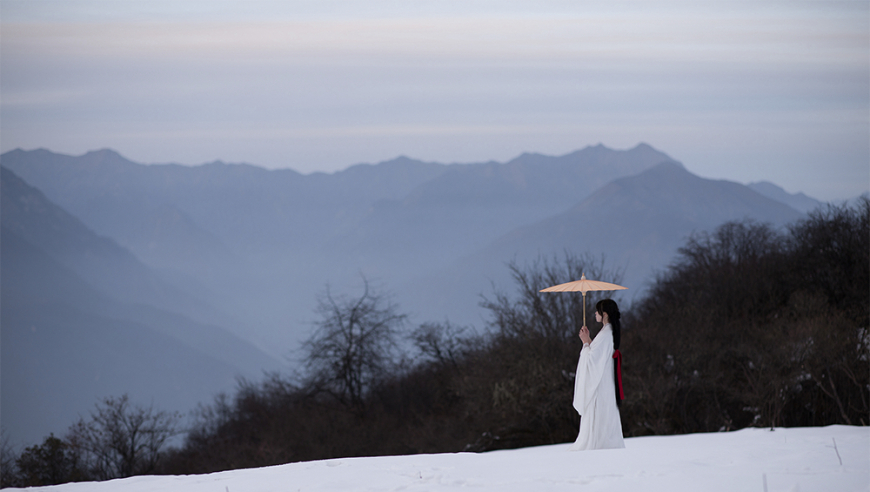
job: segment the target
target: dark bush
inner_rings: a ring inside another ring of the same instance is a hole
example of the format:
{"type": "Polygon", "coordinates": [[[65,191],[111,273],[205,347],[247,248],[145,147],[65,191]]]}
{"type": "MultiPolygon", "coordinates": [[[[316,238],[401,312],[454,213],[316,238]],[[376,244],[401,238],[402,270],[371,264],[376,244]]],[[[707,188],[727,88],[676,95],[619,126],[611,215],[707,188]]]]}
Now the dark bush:
{"type": "Polygon", "coordinates": [[[623,425],[628,435],[700,432],[732,429],[753,425],[803,426],[839,423],[866,425],[870,407],[867,327],[870,319],[870,209],[866,197],[855,206],[827,206],[780,234],[769,226],[750,222],[726,223],[713,233],[696,235],[682,248],[675,264],[659,277],[647,297],[628,314],[624,340],[626,381],[629,392],[623,410],[623,425]]]}
{"type": "Polygon", "coordinates": [[[26,448],[16,460],[16,471],[14,480],[10,483],[4,484],[26,487],[62,484],[73,481],[80,481],[90,478],[82,468],[79,455],[64,441],[51,435],[40,445],[26,448]]]}

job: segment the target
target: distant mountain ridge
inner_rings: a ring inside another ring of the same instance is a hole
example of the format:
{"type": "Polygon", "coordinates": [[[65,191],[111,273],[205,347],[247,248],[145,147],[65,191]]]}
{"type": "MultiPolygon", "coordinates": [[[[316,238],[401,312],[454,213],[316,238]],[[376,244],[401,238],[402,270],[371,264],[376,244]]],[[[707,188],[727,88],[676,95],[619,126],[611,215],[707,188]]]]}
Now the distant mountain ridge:
{"type": "MultiPolygon", "coordinates": [[[[198,295],[230,310],[248,326],[237,326],[236,333],[256,340],[262,346],[292,346],[298,335],[276,340],[263,333],[285,325],[306,325],[317,295],[326,283],[356,285],[361,273],[403,290],[405,279],[426,278],[486,248],[499,237],[565,212],[611,181],[643,172],[663,162],[676,163],[674,159],[644,143],[620,152],[597,144],[559,157],[528,153],[504,163],[439,164],[402,157],[378,164],[360,164],[332,174],[317,173],[303,175],[291,170],[267,170],[249,165],[217,162],[191,167],[170,164],[140,165],[106,149],[77,157],[54,154],[45,150],[9,152],[0,157],[1,164],[15,171],[101,234],[114,238],[141,259],[198,295]]],[[[715,213],[702,202],[679,213],[715,213]]]]}
{"type": "Polygon", "coordinates": [[[415,188],[401,200],[377,202],[370,213],[337,239],[337,251],[344,255],[361,255],[370,260],[369,265],[381,272],[424,267],[431,271],[448,265],[457,258],[470,254],[513,228],[532,223],[569,207],[601,185],[617,177],[634,174],[662,162],[676,162],[668,156],[643,143],[626,151],[615,151],[599,145],[557,157],[526,153],[503,164],[491,162],[483,164],[451,165],[441,174],[415,188]],[[404,232],[398,239],[413,238],[413,249],[404,241],[397,241],[396,228],[404,232]]]}
{"type": "Polygon", "coordinates": [[[615,265],[630,265],[631,269],[626,277],[626,282],[636,287],[651,274],[650,268],[667,263],[672,255],[658,256],[668,251],[672,252],[685,241],[687,232],[710,230],[727,221],[758,217],[779,227],[799,218],[803,215],[788,206],[757,193],[745,186],[733,182],[700,178],[690,173],[677,163],[662,163],[636,175],[615,180],[565,212],[530,226],[516,230],[496,244],[510,244],[508,250],[523,252],[528,256],[533,253],[532,249],[542,242],[563,249],[578,247],[583,250],[603,251],[615,265]],[[669,245],[660,249],[654,245],[669,245]]]}
{"type": "Polygon", "coordinates": [[[126,237],[135,234],[126,229],[153,216],[154,211],[168,204],[187,215],[196,225],[233,247],[233,238],[243,232],[253,239],[283,246],[290,237],[280,229],[299,228],[299,232],[308,232],[309,219],[320,220],[331,227],[330,233],[339,234],[351,227],[376,203],[401,201],[404,206],[461,206],[478,201],[489,208],[495,203],[546,208],[564,208],[615,177],[632,174],[671,158],[644,143],[626,151],[614,151],[599,145],[558,157],[524,154],[507,163],[461,164],[448,165],[424,162],[402,157],[375,165],[359,164],[333,174],[316,173],[303,175],[291,170],[267,170],[244,164],[225,164],[218,162],[192,167],[171,164],[151,165],[136,164],[107,149],[92,152],[76,157],[54,154],[42,149],[30,152],[15,150],[0,156],[3,165],[14,171],[97,231],[117,239],[137,253],[144,248],[126,237]],[[242,211],[255,210],[277,230],[270,237],[259,222],[253,231],[244,227],[252,218],[242,211]]]}
{"type": "Polygon", "coordinates": [[[244,164],[212,163],[194,167],[136,164],[107,149],[76,157],[55,154],[45,150],[6,152],[0,161],[98,233],[113,238],[144,261],[203,298],[232,311],[241,322],[235,332],[268,347],[292,347],[306,328],[317,294],[327,282],[356,285],[361,273],[391,284],[447,266],[516,227],[535,222],[567,208],[612,178],[632,174],[672,158],[642,143],[630,150],[616,151],[598,144],[560,157],[524,154],[504,164],[437,164],[402,158],[374,165],[359,164],[337,173],[303,175],[291,170],[267,170],[244,164]],[[190,258],[182,260],[179,253],[188,251],[190,258]],[[173,227],[156,228],[155,223],[169,224],[173,227]],[[302,327],[286,331],[286,324],[302,327]],[[275,340],[273,333],[288,333],[275,340]]]}

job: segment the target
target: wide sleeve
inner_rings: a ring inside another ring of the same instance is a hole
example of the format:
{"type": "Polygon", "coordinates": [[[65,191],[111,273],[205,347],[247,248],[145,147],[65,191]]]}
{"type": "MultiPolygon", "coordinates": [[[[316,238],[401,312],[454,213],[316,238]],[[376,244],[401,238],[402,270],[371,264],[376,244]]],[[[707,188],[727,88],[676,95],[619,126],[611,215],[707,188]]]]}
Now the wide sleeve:
{"type": "Polygon", "coordinates": [[[613,339],[609,324],[598,333],[598,334],[589,346],[582,349],[579,358],[575,376],[575,387],[573,405],[579,414],[583,415],[585,408],[591,403],[602,380],[609,360],[613,354],[613,339]]]}

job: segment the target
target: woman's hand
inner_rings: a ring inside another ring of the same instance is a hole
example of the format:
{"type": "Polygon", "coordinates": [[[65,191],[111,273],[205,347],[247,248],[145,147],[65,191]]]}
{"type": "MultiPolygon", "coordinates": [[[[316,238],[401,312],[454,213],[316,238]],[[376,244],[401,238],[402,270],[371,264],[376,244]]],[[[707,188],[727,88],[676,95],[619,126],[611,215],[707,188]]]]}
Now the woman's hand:
{"type": "Polygon", "coordinates": [[[589,332],[588,327],[584,326],[580,329],[579,336],[580,338],[584,344],[590,343],[591,345],[592,340],[589,332]]]}

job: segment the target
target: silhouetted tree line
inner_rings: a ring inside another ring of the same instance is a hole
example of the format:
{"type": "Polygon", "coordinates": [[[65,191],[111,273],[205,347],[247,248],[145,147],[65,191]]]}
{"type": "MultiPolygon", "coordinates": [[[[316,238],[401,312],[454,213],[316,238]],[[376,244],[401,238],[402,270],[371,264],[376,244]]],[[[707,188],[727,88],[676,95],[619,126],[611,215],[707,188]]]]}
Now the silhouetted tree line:
{"type": "MultiPolygon", "coordinates": [[[[117,464],[125,459],[115,450],[115,461],[95,458],[108,444],[84,447],[81,429],[63,440],[51,437],[12,460],[4,450],[3,467],[25,477],[34,468],[32,484],[49,483],[57,477],[96,479],[133,473],[197,473],[326,458],[459,451],[480,451],[573,441],[580,421],[571,405],[575,365],[581,345],[577,334],[583,323],[583,299],[579,293],[539,293],[545,287],[577,279],[582,276],[619,283],[621,272],[605,270],[603,259],[567,254],[562,258],[509,266],[518,290],[512,294],[498,292],[481,302],[491,316],[483,332],[446,323],[426,323],[408,332],[406,318],[389,298],[367,284],[359,298],[333,296],[328,289],[319,302],[317,328],[303,347],[305,358],[302,372],[291,377],[271,375],[260,382],[242,381],[235,395],[219,395],[211,404],[200,407],[182,446],[164,451],[160,446],[144,447],[153,459],[139,460],[139,468],[117,464]]],[[[870,403],[870,201],[865,197],[854,206],[826,206],[782,231],[751,221],[725,223],[713,232],[694,235],[687,242],[671,266],[656,278],[645,297],[633,306],[623,306],[623,369],[626,398],[620,410],[625,436],[729,430],[750,426],[813,426],[833,424],[867,425],[870,403]]],[[[597,330],[592,308],[603,293],[588,292],[587,325],[597,330]]],[[[97,414],[92,415],[91,428],[101,428],[97,414]]],[[[89,427],[84,420],[70,430],[89,427]]]]}

